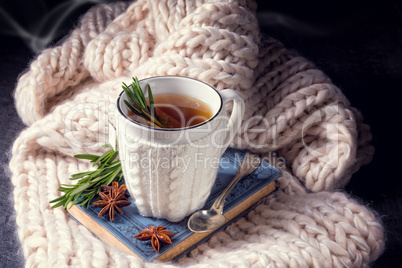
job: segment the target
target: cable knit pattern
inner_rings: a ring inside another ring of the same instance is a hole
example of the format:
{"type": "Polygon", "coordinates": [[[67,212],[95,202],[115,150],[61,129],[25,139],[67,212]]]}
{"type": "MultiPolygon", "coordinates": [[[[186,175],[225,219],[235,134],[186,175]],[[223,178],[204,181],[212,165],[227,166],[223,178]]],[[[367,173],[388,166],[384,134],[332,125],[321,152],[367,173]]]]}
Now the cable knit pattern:
{"type": "Polygon", "coordinates": [[[127,139],[126,144],[132,144],[135,140],[135,145],[119,149],[119,153],[125,153],[121,161],[127,187],[130,193],[135,199],[135,203],[141,215],[151,217],[161,218],[176,222],[181,220],[195,211],[203,207],[214,184],[218,169],[219,158],[222,153],[222,148],[211,144],[223,144],[226,132],[221,131],[227,120],[216,118],[220,121],[216,125],[217,131],[213,130],[210,134],[190,144],[175,145],[152,143],[146,141],[128,133],[119,136],[119,145],[123,144],[122,139],[127,139]]]}
{"type": "Polygon", "coordinates": [[[46,266],[51,267],[212,267],[366,267],[381,254],[384,244],[383,227],[372,211],[338,190],[348,182],[351,176],[360,166],[369,162],[374,152],[369,127],[363,123],[361,114],[351,106],[346,98],[327,76],[310,62],[285,48],[276,40],[261,37],[255,15],[256,6],[254,2],[245,0],[149,1],[140,0],[131,4],[117,3],[96,6],[83,16],[78,27],[58,46],[46,49],[32,63],[28,71],[20,77],[15,93],[16,107],[22,119],[29,127],[20,134],[13,147],[13,156],[10,163],[19,231],[28,267],[46,266]],[[142,78],[159,75],[174,75],[191,77],[205,82],[221,90],[227,88],[235,89],[246,101],[246,114],[240,131],[231,145],[264,155],[274,151],[286,159],[289,169],[278,181],[279,191],[269,196],[246,216],[219,233],[174,264],[145,263],[105,244],[90,234],[88,230],[68,217],[62,208],[50,209],[49,201],[61,195],[57,190],[59,184],[70,183],[68,175],[92,168],[87,162],[75,159],[73,155],[79,153],[101,153],[103,144],[107,141],[107,120],[114,112],[115,99],[121,90],[121,81],[128,83],[133,75],[142,78]]]}

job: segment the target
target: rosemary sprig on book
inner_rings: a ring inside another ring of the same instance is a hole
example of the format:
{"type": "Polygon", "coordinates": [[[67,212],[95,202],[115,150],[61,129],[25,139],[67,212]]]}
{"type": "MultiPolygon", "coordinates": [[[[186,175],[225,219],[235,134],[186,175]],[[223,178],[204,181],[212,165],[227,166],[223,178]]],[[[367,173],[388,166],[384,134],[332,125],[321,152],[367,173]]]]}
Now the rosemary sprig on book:
{"type": "MultiPolygon", "coordinates": [[[[57,189],[65,194],[63,195],[49,202],[54,204],[52,208],[62,206],[66,207],[71,201],[71,207],[76,204],[83,206],[89,206],[92,200],[96,201],[99,197],[98,194],[103,184],[108,186],[114,181],[120,181],[123,177],[120,160],[116,160],[118,154],[118,150],[111,149],[100,156],[89,154],[81,154],[73,156],[79,159],[86,159],[91,161],[94,166],[98,166],[97,170],[73,174],[69,180],[78,180],[77,184],[73,185],[67,184],[63,184],[57,189]]],[[[123,89],[132,103],[126,100],[125,103],[132,112],[146,120],[147,124],[152,127],[161,128],[178,127],[178,122],[174,119],[170,120],[166,114],[161,111],[156,112],[153,96],[150,86],[147,84],[149,106],[140,86],[138,79],[135,77],[130,87],[123,82],[123,89]]]]}
{"type": "Polygon", "coordinates": [[[55,208],[63,205],[66,208],[69,203],[72,202],[71,207],[76,204],[83,206],[89,206],[92,200],[100,199],[97,197],[102,185],[109,185],[114,181],[121,181],[123,175],[120,160],[116,159],[119,151],[111,149],[100,156],[89,154],[80,154],[73,156],[79,159],[85,159],[90,160],[93,164],[93,166],[98,166],[97,170],[78,173],[71,176],[69,180],[80,180],[74,185],[63,184],[57,189],[65,194],[49,202],[51,203],[56,203],[50,208],[55,208]]]}

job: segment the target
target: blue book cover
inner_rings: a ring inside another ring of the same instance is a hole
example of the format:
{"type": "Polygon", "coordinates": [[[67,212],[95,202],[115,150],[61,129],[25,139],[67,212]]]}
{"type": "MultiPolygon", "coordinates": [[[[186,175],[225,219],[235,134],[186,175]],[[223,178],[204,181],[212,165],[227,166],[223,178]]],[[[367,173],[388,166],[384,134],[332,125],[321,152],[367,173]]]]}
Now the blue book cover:
{"type": "MultiPolygon", "coordinates": [[[[242,178],[232,191],[227,196],[223,213],[227,220],[225,224],[216,230],[208,233],[195,233],[188,229],[187,225],[188,217],[179,222],[170,222],[166,220],[144,217],[140,215],[133,201],[130,196],[131,205],[121,208],[124,215],[117,214],[113,222],[109,221],[107,216],[97,218],[100,208],[90,205],[89,208],[77,206],[68,209],[69,214],[79,222],[85,226],[93,233],[107,243],[119,248],[122,250],[135,255],[144,260],[149,262],[154,260],[163,261],[173,261],[191,250],[197,245],[207,240],[216,232],[224,228],[238,218],[242,216],[257,202],[275,190],[274,181],[281,175],[281,171],[267,162],[262,160],[261,165],[252,173],[242,178]],[[166,227],[166,229],[175,234],[171,239],[172,245],[161,244],[160,252],[158,253],[152,248],[151,241],[140,241],[133,237],[150,226],[160,226],[166,227]]],[[[231,148],[228,148],[222,156],[215,184],[207,201],[203,209],[209,209],[215,200],[222,192],[235,176],[240,163],[247,152],[231,148]]]]}

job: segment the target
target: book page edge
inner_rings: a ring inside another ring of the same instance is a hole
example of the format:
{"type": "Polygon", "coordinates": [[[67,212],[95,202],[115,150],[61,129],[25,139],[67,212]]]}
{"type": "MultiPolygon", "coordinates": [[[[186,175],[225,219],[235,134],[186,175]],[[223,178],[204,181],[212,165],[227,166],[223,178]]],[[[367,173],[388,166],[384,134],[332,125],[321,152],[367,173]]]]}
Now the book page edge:
{"type": "Polygon", "coordinates": [[[107,244],[139,258],[143,260],[122,242],[118,239],[104,227],[91,218],[89,215],[84,212],[78,207],[75,205],[69,209],[67,205],[67,211],[73,218],[79,222],[96,236],[102,240],[107,244]]]}

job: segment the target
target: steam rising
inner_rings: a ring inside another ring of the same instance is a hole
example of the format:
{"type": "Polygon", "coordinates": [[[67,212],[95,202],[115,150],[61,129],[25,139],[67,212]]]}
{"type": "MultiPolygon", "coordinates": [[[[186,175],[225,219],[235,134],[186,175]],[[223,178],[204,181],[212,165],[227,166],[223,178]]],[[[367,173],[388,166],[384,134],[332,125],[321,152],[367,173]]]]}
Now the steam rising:
{"type": "Polygon", "coordinates": [[[102,3],[113,2],[109,0],[70,0],[59,4],[45,13],[39,15],[43,15],[39,21],[32,21],[32,29],[29,30],[21,25],[21,23],[15,18],[10,15],[4,8],[0,7],[0,33],[4,35],[8,35],[20,37],[32,51],[36,53],[40,51],[52,41],[53,41],[61,27],[70,17],[76,10],[84,5],[89,4],[93,5],[102,3]]]}
{"type": "MultiPolygon", "coordinates": [[[[85,5],[93,5],[103,3],[109,3],[117,0],[70,0],[63,2],[46,12],[41,9],[44,14],[34,14],[37,15],[42,15],[41,19],[32,21],[30,29],[23,27],[19,21],[8,13],[4,8],[0,7],[0,34],[7,35],[16,36],[22,39],[33,52],[37,53],[47,46],[56,38],[64,24],[70,19],[72,15],[85,5]]],[[[286,15],[275,12],[263,11],[256,13],[261,27],[266,27],[284,28],[300,34],[313,35],[323,35],[328,34],[328,30],[316,25],[312,25],[286,15]]],[[[40,6],[42,6],[46,9],[45,3],[38,1],[40,6]]]]}

